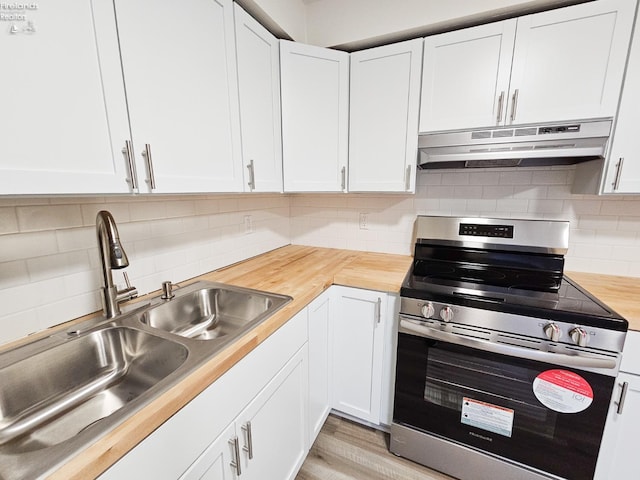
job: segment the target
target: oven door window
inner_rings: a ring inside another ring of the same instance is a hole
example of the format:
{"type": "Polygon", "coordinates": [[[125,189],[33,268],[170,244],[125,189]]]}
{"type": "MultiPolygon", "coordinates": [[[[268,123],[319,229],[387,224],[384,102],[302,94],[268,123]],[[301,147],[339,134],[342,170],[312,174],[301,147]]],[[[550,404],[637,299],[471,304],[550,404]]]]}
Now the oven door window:
{"type": "Polygon", "coordinates": [[[569,479],[592,479],[614,381],[612,377],[584,371],[560,368],[550,364],[496,354],[400,333],[398,340],[398,354],[394,414],[394,422],[424,431],[469,446],[569,479]],[[563,382],[571,383],[575,378],[582,390],[568,396],[563,382]],[[568,409],[576,413],[562,413],[568,409]],[[552,382],[559,378],[558,385],[552,382]]]}

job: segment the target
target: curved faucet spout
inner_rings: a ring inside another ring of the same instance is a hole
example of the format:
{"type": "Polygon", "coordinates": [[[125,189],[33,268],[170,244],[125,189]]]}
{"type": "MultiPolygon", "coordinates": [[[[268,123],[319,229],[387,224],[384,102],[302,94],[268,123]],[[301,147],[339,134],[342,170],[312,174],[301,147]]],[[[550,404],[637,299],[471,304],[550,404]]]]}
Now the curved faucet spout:
{"type": "Polygon", "coordinates": [[[101,262],[103,281],[103,306],[104,312],[107,318],[112,318],[120,314],[119,302],[137,297],[137,290],[129,285],[126,289],[120,291],[113,285],[112,269],[119,269],[127,267],[129,263],[127,256],[120,242],[119,236],[116,224],[110,212],[104,210],[99,212],[96,217],[96,230],[101,262]]]}

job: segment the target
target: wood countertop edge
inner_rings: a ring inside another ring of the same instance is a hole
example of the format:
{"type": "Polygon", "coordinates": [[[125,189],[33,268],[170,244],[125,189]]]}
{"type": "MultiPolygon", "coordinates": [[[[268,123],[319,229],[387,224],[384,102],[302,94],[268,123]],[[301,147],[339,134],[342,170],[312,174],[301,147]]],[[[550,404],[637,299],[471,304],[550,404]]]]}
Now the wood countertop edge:
{"type": "MultiPolygon", "coordinates": [[[[293,300],[267,320],[227,347],[201,367],[87,448],[73,457],[46,478],[53,480],[83,480],[97,477],[104,472],[232,367],[329,287],[334,284],[397,293],[411,262],[411,257],[399,255],[373,254],[363,252],[289,245],[182,283],[189,284],[199,280],[214,281],[290,295],[293,300]],[[255,272],[261,268],[268,268],[272,262],[277,265],[273,270],[286,275],[287,269],[297,262],[303,262],[310,256],[321,257],[330,255],[330,268],[319,268],[304,286],[288,293],[285,289],[269,288],[260,282],[243,281],[246,274],[255,272]],[[359,260],[370,261],[390,259],[393,265],[381,266],[372,269],[379,273],[385,274],[384,278],[377,276],[378,280],[371,280],[370,271],[360,265],[360,276],[351,273],[360,264],[359,260]],[[344,267],[345,273],[340,275],[344,267]]],[[[156,296],[156,292],[148,296],[156,296]]]]}

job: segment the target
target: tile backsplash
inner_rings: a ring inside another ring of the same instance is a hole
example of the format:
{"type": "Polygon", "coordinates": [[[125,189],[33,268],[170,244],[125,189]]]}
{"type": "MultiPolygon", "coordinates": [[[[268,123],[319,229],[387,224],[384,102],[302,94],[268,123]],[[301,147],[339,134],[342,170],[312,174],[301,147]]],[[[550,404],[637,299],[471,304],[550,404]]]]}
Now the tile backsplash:
{"type": "MultiPolygon", "coordinates": [[[[121,241],[130,261],[130,266],[126,269],[132,284],[143,294],[159,289],[163,280],[178,282],[290,243],[289,224],[289,198],[282,195],[227,195],[223,196],[47,198],[0,198],[0,343],[5,342],[102,308],[99,293],[102,282],[95,227],[95,216],[100,209],[110,210],[117,224],[121,241]],[[246,233],[245,215],[251,215],[251,232],[246,233]]],[[[122,286],[124,282],[121,271],[113,270],[114,282],[122,286]]]]}
{"type": "MultiPolygon", "coordinates": [[[[608,197],[570,194],[574,167],[541,168],[431,171],[418,173],[416,195],[374,194],[333,194],[170,196],[0,198],[0,344],[101,308],[99,293],[101,278],[95,230],[95,215],[101,209],[109,210],[117,222],[121,240],[130,260],[127,271],[133,285],[142,293],[158,290],[163,280],[178,282],[290,243],[393,253],[411,254],[414,219],[418,214],[486,216],[569,220],[571,224],[569,253],[566,258],[566,269],[640,277],[640,196],[608,197]],[[245,215],[251,215],[252,232],[245,233],[245,215]]],[[[114,281],[123,286],[122,272],[114,270],[114,281]]]]}
{"type": "Polygon", "coordinates": [[[574,195],[570,193],[575,167],[500,169],[423,171],[418,173],[416,195],[293,195],[291,203],[291,225],[292,243],[406,254],[412,254],[413,225],[416,215],[457,215],[569,220],[571,225],[569,250],[566,259],[566,269],[618,275],[640,276],[640,196],[614,196],[574,195]]]}

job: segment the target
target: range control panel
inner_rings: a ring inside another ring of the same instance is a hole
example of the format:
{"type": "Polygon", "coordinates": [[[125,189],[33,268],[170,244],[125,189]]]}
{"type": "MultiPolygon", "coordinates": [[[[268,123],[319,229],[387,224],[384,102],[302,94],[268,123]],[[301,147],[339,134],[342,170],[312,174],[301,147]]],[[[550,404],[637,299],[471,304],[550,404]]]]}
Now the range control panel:
{"type": "Polygon", "coordinates": [[[459,230],[459,235],[499,238],[513,238],[514,230],[513,225],[492,225],[478,224],[460,223],[459,230]]]}

